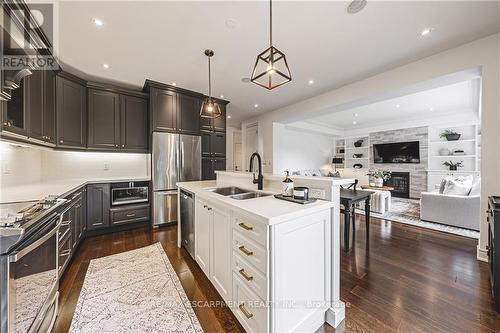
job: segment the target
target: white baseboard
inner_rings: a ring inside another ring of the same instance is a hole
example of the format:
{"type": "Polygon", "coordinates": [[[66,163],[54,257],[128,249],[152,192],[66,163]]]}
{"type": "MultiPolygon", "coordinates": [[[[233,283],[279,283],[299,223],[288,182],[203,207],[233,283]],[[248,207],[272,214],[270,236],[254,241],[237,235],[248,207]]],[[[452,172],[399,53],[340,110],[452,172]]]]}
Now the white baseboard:
{"type": "Polygon", "coordinates": [[[341,301],[339,301],[339,306],[333,308],[329,308],[326,312],[325,321],[330,325],[335,328],[345,319],[345,305],[346,304],[341,301]]]}
{"type": "Polygon", "coordinates": [[[479,245],[477,245],[477,259],[480,261],[488,262],[488,254],[486,249],[481,249],[479,245]]]}

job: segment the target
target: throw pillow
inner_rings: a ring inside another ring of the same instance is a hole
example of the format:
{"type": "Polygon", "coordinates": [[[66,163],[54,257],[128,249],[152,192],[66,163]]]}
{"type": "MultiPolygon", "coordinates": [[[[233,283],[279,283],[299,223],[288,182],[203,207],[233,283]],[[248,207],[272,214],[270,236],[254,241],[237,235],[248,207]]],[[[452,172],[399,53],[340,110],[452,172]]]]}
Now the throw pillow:
{"type": "Polygon", "coordinates": [[[444,189],[443,194],[454,195],[467,196],[471,190],[472,184],[472,177],[462,177],[453,179],[447,181],[444,189]]]}
{"type": "Polygon", "coordinates": [[[474,182],[469,193],[469,196],[475,196],[480,195],[481,189],[481,182],[480,178],[477,178],[474,182]]]}

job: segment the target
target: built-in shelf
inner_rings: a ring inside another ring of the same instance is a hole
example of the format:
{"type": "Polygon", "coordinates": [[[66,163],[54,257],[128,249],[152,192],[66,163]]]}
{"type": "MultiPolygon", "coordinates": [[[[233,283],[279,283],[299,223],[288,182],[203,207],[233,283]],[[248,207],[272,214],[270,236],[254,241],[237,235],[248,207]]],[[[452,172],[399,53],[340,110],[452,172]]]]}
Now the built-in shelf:
{"type": "Polygon", "coordinates": [[[363,146],[359,147],[348,147],[345,149],[349,150],[353,150],[360,149],[369,148],[369,146],[363,146]]]}
{"type": "Polygon", "coordinates": [[[449,141],[445,140],[430,141],[431,144],[447,144],[452,143],[469,142],[473,142],[477,140],[475,139],[460,139],[458,140],[449,141]]]}
{"type": "Polygon", "coordinates": [[[474,158],[477,156],[475,155],[437,155],[433,156],[430,157],[434,158],[474,158]]]}

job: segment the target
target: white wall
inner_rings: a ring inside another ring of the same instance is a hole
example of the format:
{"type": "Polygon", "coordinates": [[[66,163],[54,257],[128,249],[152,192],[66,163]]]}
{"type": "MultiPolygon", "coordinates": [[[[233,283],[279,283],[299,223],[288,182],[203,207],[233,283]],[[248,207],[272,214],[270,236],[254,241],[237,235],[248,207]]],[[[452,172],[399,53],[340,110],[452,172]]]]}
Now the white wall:
{"type": "Polygon", "coordinates": [[[82,152],[56,151],[49,149],[0,141],[0,154],[1,165],[0,184],[1,188],[18,185],[22,185],[39,182],[66,179],[82,178],[86,179],[126,177],[148,177],[150,173],[150,159],[149,154],[82,152]],[[109,170],[104,170],[106,165],[109,170]]]}
{"type": "Polygon", "coordinates": [[[274,173],[281,174],[286,170],[290,171],[315,169],[319,169],[326,164],[330,164],[332,158],[334,154],[334,137],[329,135],[315,133],[289,127],[278,123],[274,123],[274,162],[274,173]]]}
{"type": "MultiPolygon", "coordinates": [[[[500,162],[500,152],[497,148],[500,144],[500,131],[498,131],[500,104],[498,91],[500,91],[500,33],[445,51],[423,59],[339,88],[326,93],[262,115],[243,122],[242,126],[244,131],[245,123],[258,122],[260,126],[259,131],[263,145],[263,156],[265,160],[273,160],[273,123],[278,122],[297,121],[315,116],[326,110],[340,107],[359,100],[381,95],[391,91],[419,84],[429,80],[470,69],[480,69],[482,78],[482,95],[481,102],[482,128],[482,163],[481,167],[482,179],[481,212],[486,211],[488,195],[500,194],[500,177],[496,177],[500,162]]],[[[478,256],[484,259],[486,255],[487,235],[487,224],[483,213],[481,217],[480,237],[478,256]]],[[[266,172],[273,172],[273,165],[266,165],[266,172]]]]}

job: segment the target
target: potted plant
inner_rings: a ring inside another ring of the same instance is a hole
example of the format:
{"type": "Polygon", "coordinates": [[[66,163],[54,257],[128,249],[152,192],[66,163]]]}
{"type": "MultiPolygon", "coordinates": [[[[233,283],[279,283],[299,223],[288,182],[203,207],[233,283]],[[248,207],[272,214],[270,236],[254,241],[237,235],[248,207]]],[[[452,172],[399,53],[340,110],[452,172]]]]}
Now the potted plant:
{"type": "Polygon", "coordinates": [[[390,180],[391,176],[391,172],[389,171],[375,170],[376,171],[371,171],[367,174],[370,178],[370,186],[381,187],[383,187],[384,181],[390,180]]]}
{"type": "Polygon", "coordinates": [[[357,147],[361,147],[364,141],[363,139],[358,139],[358,140],[354,142],[354,146],[357,147]]]}
{"type": "Polygon", "coordinates": [[[448,166],[450,171],[455,171],[459,168],[457,167],[463,167],[463,161],[458,162],[454,162],[450,160],[443,163],[443,165],[448,166]]]}
{"type": "Polygon", "coordinates": [[[448,141],[456,141],[460,139],[461,135],[454,130],[452,129],[447,129],[440,133],[440,138],[443,138],[447,140],[448,141]]]}

